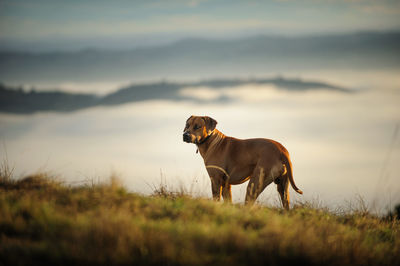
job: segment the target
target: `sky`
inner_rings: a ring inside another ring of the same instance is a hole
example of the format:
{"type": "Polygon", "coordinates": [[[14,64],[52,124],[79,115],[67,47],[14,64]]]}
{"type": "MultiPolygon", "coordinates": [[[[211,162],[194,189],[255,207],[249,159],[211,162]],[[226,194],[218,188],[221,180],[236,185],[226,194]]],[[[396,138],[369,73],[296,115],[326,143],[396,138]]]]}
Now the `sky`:
{"type": "Polygon", "coordinates": [[[268,1],[204,0],[127,1],[123,0],[112,1],[102,0],[97,1],[77,0],[64,1],[58,0],[38,0],[34,1],[18,0],[0,0],[0,48],[4,50],[71,50],[91,47],[108,48],[127,48],[136,46],[159,45],[184,38],[193,37],[216,38],[238,38],[250,35],[268,34],[291,35],[353,32],[360,31],[391,31],[400,29],[400,1],[396,0],[275,0],[268,1]]]}

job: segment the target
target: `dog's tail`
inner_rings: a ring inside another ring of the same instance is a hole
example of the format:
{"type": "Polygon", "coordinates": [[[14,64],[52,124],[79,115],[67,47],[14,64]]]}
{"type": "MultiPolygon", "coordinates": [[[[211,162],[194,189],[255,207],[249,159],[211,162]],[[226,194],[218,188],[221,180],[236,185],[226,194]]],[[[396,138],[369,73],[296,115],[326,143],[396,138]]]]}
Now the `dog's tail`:
{"type": "Polygon", "coordinates": [[[283,162],[285,165],[287,169],[287,174],[290,181],[290,183],[292,187],[297,193],[302,194],[304,193],[298,188],[297,187],[294,181],[293,176],[292,165],[289,156],[289,154],[283,154],[282,156],[283,162]]]}

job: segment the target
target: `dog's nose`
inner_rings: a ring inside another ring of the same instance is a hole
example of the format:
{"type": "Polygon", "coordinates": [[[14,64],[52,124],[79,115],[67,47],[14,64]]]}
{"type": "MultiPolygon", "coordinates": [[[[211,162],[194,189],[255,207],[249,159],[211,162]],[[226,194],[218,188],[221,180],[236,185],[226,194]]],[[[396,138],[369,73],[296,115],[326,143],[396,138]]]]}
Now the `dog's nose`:
{"type": "Polygon", "coordinates": [[[190,140],[190,134],[188,132],[184,132],[183,135],[183,141],[187,141],[186,142],[190,140]]]}

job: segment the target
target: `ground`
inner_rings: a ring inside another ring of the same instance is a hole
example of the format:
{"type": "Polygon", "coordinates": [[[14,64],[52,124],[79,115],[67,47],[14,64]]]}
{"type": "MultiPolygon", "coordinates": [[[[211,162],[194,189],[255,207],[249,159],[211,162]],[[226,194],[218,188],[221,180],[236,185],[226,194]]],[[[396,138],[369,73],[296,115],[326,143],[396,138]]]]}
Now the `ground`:
{"type": "Polygon", "coordinates": [[[227,204],[203,198],[194,198],[184,193],[174,193],[161,188],[155,191],[154,195],[146,196],[129,192],[113,179],[107,184],[70,186],[44,175],[39,174],[16,180],[3,176],[0,183],[0,265],[25,265],[44,264],[63,265],[67,264],[90,265],[166,264],[171,265],[280,265],[288,264],[309,265],[400,265],[400,224],[398,220],[373,216],[365,210],[333,213],[323,208],[316,208],[308,204],[295,205],[289,212],[278,208],[258,206],[249,207],[239,204],[227,204]]]}

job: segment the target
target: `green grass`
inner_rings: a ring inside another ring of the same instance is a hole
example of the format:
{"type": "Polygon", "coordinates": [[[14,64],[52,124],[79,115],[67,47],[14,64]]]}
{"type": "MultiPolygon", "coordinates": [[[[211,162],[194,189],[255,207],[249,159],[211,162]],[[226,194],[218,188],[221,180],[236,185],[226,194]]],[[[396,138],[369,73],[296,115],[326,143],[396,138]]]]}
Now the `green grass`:
{"type": "Polygon", "coordinates": [[[304,204],[286,212],[278,208],[217,203],[208,199],[192,198],[182,193],[173,193],[160,189],[151,197],[128,192],[113,179],[107,184],[73,187],[65,185],[44,175],[35,175],[16,181],[3,173],[0,179],[0,265],[27,265],[42,264],[62,265],[67,264],[90,265],[96,264],[111,265],[163,265],[282,265],[286,264],[309,265],[400,265],[400,223],[397,219],[388,220],[370,215],[366,212],[334,214],[320,208],[313,208],[304,204]]]}

